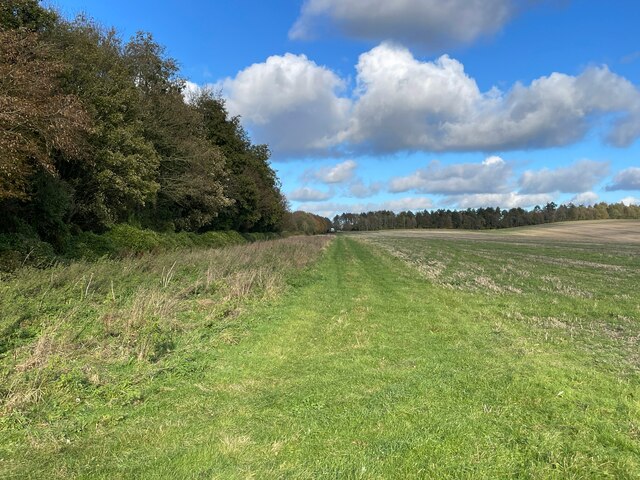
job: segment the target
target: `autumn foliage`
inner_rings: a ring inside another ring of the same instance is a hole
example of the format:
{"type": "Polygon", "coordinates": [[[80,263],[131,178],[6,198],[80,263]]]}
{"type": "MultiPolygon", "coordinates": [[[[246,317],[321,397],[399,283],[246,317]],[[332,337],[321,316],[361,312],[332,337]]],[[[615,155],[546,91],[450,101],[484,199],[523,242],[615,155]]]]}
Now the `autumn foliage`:
{"type": "Polygon", "coordinates": [[[3,0],[0,4],[0,210],[0,245],[42,240],[59,252],[67,249],[72,239],[83,232],[102,234],[123,223],[158,232],[187,232],[200,233],[218,230],[233,230],[245,233],[282,231],[288,214],[286,201],[280,190],[280,183],[270,165],[270,151],[266,145],[254,145],[238,119],[229,115],[219,94],[205,89],[185,100],[185,82],[176,63],[149,33],[140,32],[126,42],[116,33],[83,16],[68,21],[36,0],[3,0]]]}

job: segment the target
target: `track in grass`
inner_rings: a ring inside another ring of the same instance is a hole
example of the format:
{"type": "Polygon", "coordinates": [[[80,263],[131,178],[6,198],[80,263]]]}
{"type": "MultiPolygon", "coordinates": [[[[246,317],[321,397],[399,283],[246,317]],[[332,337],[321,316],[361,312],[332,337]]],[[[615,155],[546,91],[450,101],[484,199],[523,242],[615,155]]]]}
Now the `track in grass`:
{"type": "Polygon", "coordinates": [[[437,242],[387,236],[365,241],[339,236],[314,270],[296,279],[294,287],[281,300],[251,313],[252,333],[238,344],[183,358],[184,369],[161,375],[139,405],[123,408],[124,419],[89,427],[55,452],[31,451],[26,461],[12,470],[17,476],[187,478],[584,478],[596,477],[637,478],[640,474],[640,388],[637,359],[631,354],[640,312],[633,282],[639,284],[639,258],[629,251],[571,250],[558,246],[526,252],[526,246],[462,241],[437,242]],[[423,267],[432,259],[442,263],[442,271],[433,279],[423,267]],[[537,255],[537,262],[523,263],[518,277],[518,256],[537,255]],[[611,298],[611,284],[601,285],[605,278],[615,279],[618,299],[611,298]],[[471,277],[458,274],[475,264],[471,277]],[[563,282],[572,280],[571,288],[563,290],[563,282]],[[515,257],[515,264],[498,260],[515,257]]]}

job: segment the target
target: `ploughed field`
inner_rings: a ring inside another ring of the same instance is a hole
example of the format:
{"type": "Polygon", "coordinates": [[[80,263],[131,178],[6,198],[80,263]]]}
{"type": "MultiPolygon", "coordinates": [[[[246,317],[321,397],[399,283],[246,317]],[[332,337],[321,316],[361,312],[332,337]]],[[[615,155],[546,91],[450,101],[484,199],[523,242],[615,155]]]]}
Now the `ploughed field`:
{"type": "Polygon", "coordinates": [[[256,252],[262,272],[249,286],[231,280],[233,267],[248,275],[251,254],[237,266],[227,258],[224,276],[215,266],[224,256],[165,258],[157,264],[132,259],[111,284],[102,274],[115,274],[116,266],[102,266],[94,277],[100,296],[87,287],[91,265],[82,278],[60,271],[58,280],[34,294],[37,281],[45,282],[46,273],[19,273],[2,281],[2,296],[13,295],[2,307],[15,312],[30,304],[35,316],[51,319],[62,304],[45,309],[47,293],[65,286],[92,306],[81,318],[92,325],[91,349],[81,351],[83,334],[70,321],[63,327],[74,334],[62,335],[49,324],[41,331],[34,327],[28,339],[6,341],[2,356],[4,406],[0,439],[0,470],[5,478],[636,478],[640,477],[640,221],[607,221],[564,224],[496,232],[391,231],[337,236],[332,241],[304,239],[314,245],[287,244],[256,252]],[[155,345],[152,333],[137,339],[120,313],[105,323],[110,302],[121,302],[118,312],[127,311],[126,286],[133,292],[130,276],[154,283],[159,292],[170,297],[172,329],[162,330],[162,311],[152,320],[170,346],[155,345]],[[55,351],[44,360],[35,355],[47,345],[55,351]],[[28,375],[42,382],[22,384],[28,375]],[[278,282],[267,282],[270,273],[278,274],[278,282]],[[21,297],[19,286],[31,286],[21,297]]]}

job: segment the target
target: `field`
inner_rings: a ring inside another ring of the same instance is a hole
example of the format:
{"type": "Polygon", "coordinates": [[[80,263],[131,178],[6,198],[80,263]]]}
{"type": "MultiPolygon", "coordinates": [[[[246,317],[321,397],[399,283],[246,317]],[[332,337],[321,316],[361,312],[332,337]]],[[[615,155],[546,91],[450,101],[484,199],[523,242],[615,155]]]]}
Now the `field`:
{"type": "Polygon", "coordinates": [[[23,270],[0,283],[2,313],[0,476],[4,478],[624,478],[640,478],[640,232],[637,220],[571,223],[494,232],[392,231],[284,240],[179,256],[77,264],[46,271],[23,270]]]}

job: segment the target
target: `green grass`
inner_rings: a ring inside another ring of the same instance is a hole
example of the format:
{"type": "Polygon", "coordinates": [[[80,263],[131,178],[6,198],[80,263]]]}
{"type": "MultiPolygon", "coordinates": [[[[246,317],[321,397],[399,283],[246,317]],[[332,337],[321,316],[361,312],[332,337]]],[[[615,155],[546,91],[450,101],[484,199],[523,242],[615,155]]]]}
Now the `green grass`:
{"type": "MultiPolygon", "coordinates": [[[[624,245],[610,246],[426,240],[419,238],[397,238],[392,235],[339,236],[312,269],[291,268],[282,274],[289,286],[270,296],[254,295],[255,301],[242,300],[231,341],[220,341],[224,316],[212,317],[201,326],[202,311],[179,310],[196,325],[174,338],[173,350],[154,361],[130,355],[101,368],[116,381],[91,384],[90,376],[66,377],[35,403],[4,416],[0,444],[0,469],[7,478],[639,478],[640,474],[640,360],[638,356],[640,260],[636,250],[624,245]]],[[[6,354],[2,360],[8,376],[19,362],[6,354]]],[[[185,273],[170,281],[174,289],[190,277],[185,273]]],[[[26,334],[6,352],[30,343],[26,334]]],[[[275,255],[270,261],[290,262],[275,255]]]]}

